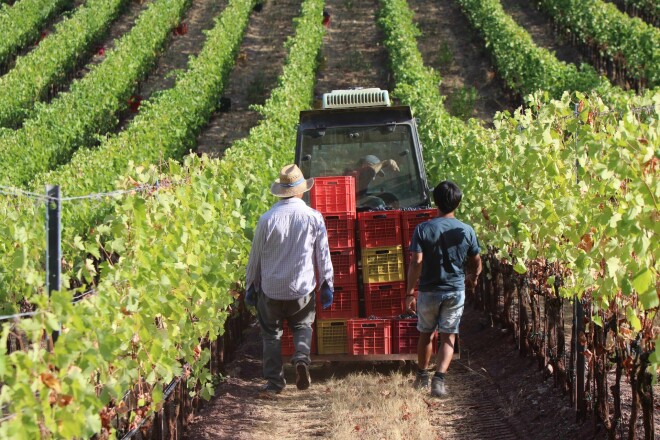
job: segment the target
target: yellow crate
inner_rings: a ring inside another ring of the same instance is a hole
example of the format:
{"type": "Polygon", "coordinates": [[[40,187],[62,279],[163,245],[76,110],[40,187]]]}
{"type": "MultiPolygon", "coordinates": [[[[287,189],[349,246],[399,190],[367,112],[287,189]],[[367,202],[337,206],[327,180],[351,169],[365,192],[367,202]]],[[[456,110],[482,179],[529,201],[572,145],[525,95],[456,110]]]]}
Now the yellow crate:
{"type": "Polygon", "coordinates": [[[319,320],[316,322],[318,354],[345,354],[348,352],[347,335],[347,320],[319,320]]]}
{"type": "Polygon", "coordinates": [[[404,259],[402,246],[395,246],[391,247],[367,248],[361,248],[362,256],[362,270],[364,283],[375,283],[405,281],[404,259]]]}

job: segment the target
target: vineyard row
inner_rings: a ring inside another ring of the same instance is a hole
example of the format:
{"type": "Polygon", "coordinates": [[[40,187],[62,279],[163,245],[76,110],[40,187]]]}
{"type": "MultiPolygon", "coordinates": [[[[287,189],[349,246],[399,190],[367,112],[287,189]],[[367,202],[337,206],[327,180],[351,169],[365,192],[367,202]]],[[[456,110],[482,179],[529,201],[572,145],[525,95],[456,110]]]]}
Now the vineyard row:
{"type": "Polygon", "coordinates": [[[584,64],[580,67],[560,61],[547,49],[538,47],[524,28],[518,25],[504,10],[499,0],[457,0],[471,24],[484,38],[486,46],[492,55],[499,75],[504,79],[508,87],[524,97],[538,90],[545,90],[554,98],[560,98],[565,90],[586,92],[598,89],[604,91],[609,84],[605,79],[599,78],[598,74],[591,66],[584,64]]]}
{"type": "Polygon", "coordinates": [[[639,81],[642,87],[652,89],[660,84],[660,30],[637,18],[631,18],[627,14],[620,12],[614,4],[600,0],[537,0],[540,6],[551,15],[558,25],[576,38],[584,45],[591,46],[603,57],[621,66],[627,71],[627,75],[639,81]]]}
{"type": "Polygon", "coordinates": [[[33,50],[23,57],[18,58],[13,68],[5,75],[0,78],[0,127],[16,128],[29,116],[36,102],[46,98],[49,93],[68,78],[68,73],[76,67],[93,48],[127,3],[127,0],[89,0],[85,5],[78,8],[70,18],[58,23],[55,32],[46,38],[33,50]]]}
{"type": "Polygon", "coordinates": [[[41,27],[52,17],[67,6],[72,4],[72,0],[22,0],[11,6],[1,8],[0,13],[0,71],[4,70],[12,58],[26,45],[38,41],[41,27]]]}
{"type": "Polygon", "coordinates": [[[108,52],[104,61],[93,67],[85,77],[73,83],[68,92],[60,94],[50,105],[38,106],[31,119],[25,121],[21,129],[11,132],[2,132],[0,138],[0,183],[15,185],[25,185],[33,179],[36,174],[50,170],[59,164],[68,162],[73,152],[79,148],[91,147],[95,142],[95,137],[106,132],[118,123],[117,113],[125,108],[139,81],[151,68],[174,27],[178,25],[184,12],[189,4],[189,0],[156,0],[142,13],[129,33],[123,36],[112,51],[108,52]]]}
{"type": "MultiPolygon", "coordinates": [[[[420,118],[420,137],[425,146],[425,161],[431,183],[449,178],[456,181],[466,191],[460,216],[476,227],[478,235],[488,249],[486,273],[509,272],[505,285],[519,286],[520,318],[531,303],[533,317],[519,320],[521,346],[552,344],[551,340],[526,339],[536,330],[524,326],[539,318],[533,315],[541,297],[550,305],[572,300],[589,305],[587,316],[575,328],[573,356],[577,354],[582,366],[589,365],[589,379],[583,369],[563,381],[571,381],[579,409],[585,407],[588,399],[609,432],[614,433],[621,422],[621,395],[615,395],[614,415],[608,412],[609,398],[604,372],[609,358],[616,359],[617,373],[629,375],[634,396],[647,397],[643,389],[660,366],[660,354],[656,352],[660,339],[652,324],[660,303],[656,288],[660,250],[658,239],[660,184],[658,177],[660,162],[654,149],[660,136],[658,120],[660,97],[657,92],[639,96],[611,97],[618,107],[611,108],[597,95],[563,93],[561,100],[545,100],[538,94],[532,97],[530,108],[496,118],[493,131],[451,117],[437,104],[437,75],[423,65],[415,44],[415,30],[406,0],[383,0],[381,19],[399,98],[413,107],[420,118]],[[591,376],[597,392],[587,395],[592,386],[591,376]]],[[[562,357],[563,346],[538,354],[564,375],[569,373],[562,357]]],[[[488,308],[506,321],[513,304],[505,302],[503,311],[488,308]]],[[[647,436],[654,430],[645,404],[644,417],[647,436]]],[[[488,277],[481,281],[497,291],[498,279],[488,277]]],[[[559,337],[548,330],[542,338],[559,337]]],[[[634,433],[635,409],[630,418],[634,433]]],[[[553,326],[560,321],[552,317],[553,326]]]]}

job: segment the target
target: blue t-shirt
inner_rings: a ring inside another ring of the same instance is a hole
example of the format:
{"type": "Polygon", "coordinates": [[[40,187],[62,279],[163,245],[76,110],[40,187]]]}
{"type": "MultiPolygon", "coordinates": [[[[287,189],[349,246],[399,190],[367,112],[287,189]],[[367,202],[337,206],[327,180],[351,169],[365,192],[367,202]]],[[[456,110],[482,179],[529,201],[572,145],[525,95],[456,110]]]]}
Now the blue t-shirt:
{"type": "Polygon", "coordinates": [[[467,257],[476,255],[480,253],[480,249],[476,235],[472,227],[454,218],[443,218],[439,217],[420,224],[415,229],[409,250],[412,252],[423,253],[422,271],[419,281],[419,291],[460,291],[465,290],[465,270],[467,257]]]}

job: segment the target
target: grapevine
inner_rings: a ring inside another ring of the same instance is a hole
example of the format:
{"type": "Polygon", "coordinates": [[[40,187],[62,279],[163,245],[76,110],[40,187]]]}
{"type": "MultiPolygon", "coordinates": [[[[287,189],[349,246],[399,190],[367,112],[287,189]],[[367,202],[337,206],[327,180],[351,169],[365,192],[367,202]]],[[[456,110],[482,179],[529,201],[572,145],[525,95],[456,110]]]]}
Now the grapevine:
{"type": "Polygon", "coordinates": [[[53,87],[67,79],[67,73],[90,52],[90,46],[97,42],[126,4],[126,0],[92,0],[75,11],[73,15],[58,24],[54,33],[42,41],[39,46],[25,56],[17,59],[13,68],[4,76],[0,78],[0,127],[17,127],[30,113],[35,103],[45,97],[53,87]]]}
{"type": "Polygon", "coordinates": [[[89,74],[79,81],[75,81],[68,92],[60,94],[57,99],[47,105],[39,105],[30,119],[26,120],[20,130],[2,133],[0,137],[0,182],[14,186],[27,184],[36,173],[48,171],[59,164],[66,163],[77,148],[93,146],[96,135],[105,132],[118,122],[116,114],[127,107],[127,101],[136,88],[137,81],[148,72],[173,28],[177,26],[183,13],[189,4],[188,0],[156,0],[143,12],[130,32],[119,40],[115,48],[107,54],[106,58],[101,64],[94,66],[89,74]],[[29,154],[24,154],[26,145],[30,145],[29,154]]]}
{"type": "Polygon", "coordinates": [[[20,49],[26,45],[37,41],[40,34],[40,28],[45,24],[48,19],[52,17],[67,6],[73,3],[69,0],[28,0],[26,1],[21,1],[11,7],[4,7],[0,9],[0,66],[6,67],[10,60],[20,49]]]}
{"type": "MultiPolygon", "coordinates": [[[[212,391],[211,380],[204,366],[209,354],[197,345],[201,338],[215,339],[221,330],[233,298],[235,280],[240,279],[248,252],[250,232],[259,211],[270,202],[261,192],[244,197],[246,187],[261,187],[272,178],[279,163],[267,159],[268,168],[259,167],[256,163],[265,142],[273,146],[273,159],[279,161],[291,154],[286,146],[296,133],[292,128],[300,110],[308,107],[311,101],[316,59],[324,29],[319,21],[324,3],[317,0],[307,0],[303,5],[280,84],[260,111],[267,117],[246,138],[234,145],[223,160],[200,159],[189,155],[182,165],[171,161],[165,175],[155,168],[135,167],[123,185],[130,189],[134,182],[159,182],[159,189],[150,196],[129,197],[116,204],[112,220],[98,228],[97,235],[112,232],[115,247],[123,241],[125,248],[119,260],[106,268],[94,296],[72,305],[69,292],[55,293],[50,302],[44,297],[34,297],[34,303],[44,314],[21,321],[20,328],[34,341],[56,324],[55,316],[61,317],[64,330],[52,353],[35,344],[27,350],[1,355],[7,369],[0,369],[0,376],[5,384],[0,399],[15,416],[0,425],[0,436],[23,438],[38,436],[40,427],[47,429],[52,438],[68,438],[113,431],[108,413],[120,410],[122,396],[137,383],[145,383],[138,404],[147,413],[162,406],[163,385],[181,374],[189,384],[200,383],[202,396],[209,398],[212,391]],[[21,386],[30,377],[37,378],[32,391],[23,394],[21,386]],[[179,360],[192,366],[188,373],[184,372],[179,360]],[[25,362],[29,358],[40,360],[36,362],[25,362]]],[[[251,7],[252,3],[238,1],[231,4],[251,7]]]]}

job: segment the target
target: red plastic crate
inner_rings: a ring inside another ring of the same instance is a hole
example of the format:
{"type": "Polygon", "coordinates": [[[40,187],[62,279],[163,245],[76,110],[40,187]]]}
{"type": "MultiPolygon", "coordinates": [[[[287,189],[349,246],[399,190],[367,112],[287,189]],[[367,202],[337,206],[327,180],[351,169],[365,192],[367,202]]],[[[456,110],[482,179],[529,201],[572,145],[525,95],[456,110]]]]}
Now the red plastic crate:
{"type": "MultiPolygon", "coordinates": [[[[422,210],[408,211],[401,211],[402,245],[404,246],[404,250],[407,254],[414,231],[417,225],[436,217],[438,213],[436,209],[420,209],[422,210]]],[[[409,262],[409,255],[405,260],[409,262]]]]}
{"type": "Polygon", "coordinates": [[[359,316],[359,297],[357,283],[345,285],[337,284],[334,285],[333,303],[328,309],[323,310],[320,298],[320,293],[317,293],[316,310],[317,319],[330,319],[355,318],[359,316]]]}
{"type": "Polygon", "coordinates": [[[341,214],[323,214],[326,227],[330,249],[355,248],[355,223],[356,221],[354,213],[345,213],[341,214]]]}
{"type": "MultiPolygon", "coordinates": [[[[392,320],[392,348],[391,352],[394,354],[404,354],[417,353],[417,347],[420,333],[417,329],[417,324],[418,320],[415,317],[410,319],[396,319],[392,320]]],[[[437,331],[432,338],[433,353],[437,353],[438,349],[437,336],[437,331]]]]}
{"type": "Polygon", "coordinates": [[[406,286],[404,282],[394,282],[392,283],[376,283],[364,284],[365,311],[367,316],[384,317],[390,317],[399,315],[404,312],[405,305],[404,303],[406,286]]]}
{"type": "Polygon", "coordinates": [[[364,212],[358,213],[358,224],[360,244],[360,248],[367,248],[399,246],[402,239],[401,232],[401,211],[395,210],[393,211],[386,211],[364,212]]]}
{"type": "MultiPolygon", "coordinates": [[[[293,341],[293,335],[286,320],[283,320],[283,334],[281,340],[281,354],[284,356],[290,356],[295,353],[295,349],[293,341]]],[[[316,327],[315,322],[312,326],[312,343],[311,350],[310,354],[317,354],[316,333],[316,327]]]]}
{"type": "Polygon", "coordinates": [[[356,209],[355,180],[354,176],[333,176],[331,177],[315,177],[313,186],[310,192],[310,206],[324,214],[331,213],[355,213],[356,209]]]}
{"type": "Polygon", "coordinates": [[[357,284],[357,267],[356,254],[354,248],[334,249],[331,246],[330,254],[334,272],[334,281],[335,285],[350,285],[357,284]]]}
{"type": "Polygon", "coordinates": [[[347,323],[348,349],[348,354],[353,355],[384,354],[390,354],[391,348],[391,320],[349,319],[347,323]]]}

